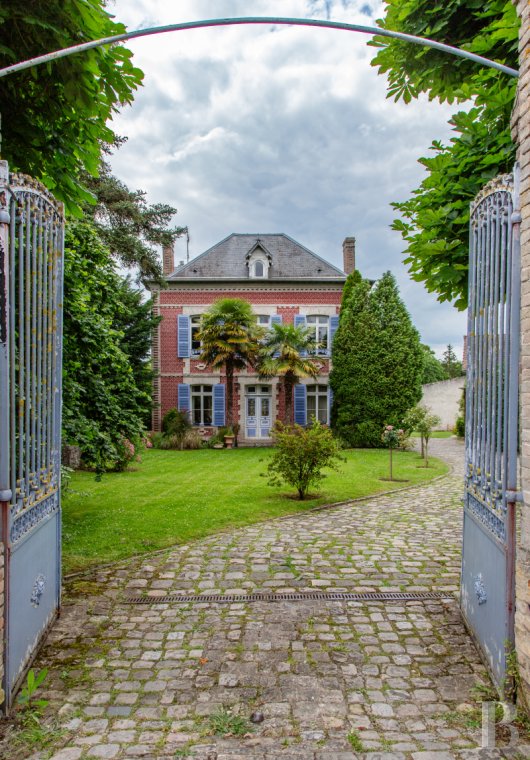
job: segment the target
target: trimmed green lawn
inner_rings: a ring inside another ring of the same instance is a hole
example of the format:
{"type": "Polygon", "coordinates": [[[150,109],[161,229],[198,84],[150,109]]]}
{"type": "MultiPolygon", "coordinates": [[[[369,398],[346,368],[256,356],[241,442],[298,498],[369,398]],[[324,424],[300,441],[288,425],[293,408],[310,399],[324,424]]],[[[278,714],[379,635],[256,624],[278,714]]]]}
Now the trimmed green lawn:
{"type": "Polygon", "coordinates": [[[448,467],[440,460],[430,459],[429,469],[420,467],[422,459],[414,452],[394,452],[394,477],[408,482],[388,482],[380,479],[388,476],[388,452],[384,450],[351,450],[345,452],[346,462],[340,464],[341,472],[331,471],[314,496],[302,502],[294,499],[288,488],[269,487],[263,474],[273,449],[246,448],[231,450],[162,451],[148,450],[142,453],[142,463],[135,463],[133,471],[107,474],[97,483],[92,472],[73,473],[69,491],[63,498],[63,561],[65,573],[200,538],[231,527],[246,525],[270,518],[306,510],[313,506],[342,501],[421,482],[446,472],[448,467]]]}

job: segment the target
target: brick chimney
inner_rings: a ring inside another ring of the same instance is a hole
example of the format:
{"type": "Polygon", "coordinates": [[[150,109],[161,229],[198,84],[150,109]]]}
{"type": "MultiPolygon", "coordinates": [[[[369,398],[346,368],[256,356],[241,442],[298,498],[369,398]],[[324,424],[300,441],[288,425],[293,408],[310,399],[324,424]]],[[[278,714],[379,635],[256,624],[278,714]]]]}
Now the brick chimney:
{"type": "Polygon", "coordinates": [[[346,237],[343,242],[343,270],[347,275],[352,273],[355,269],[355,237],[346,237]]]}
{"type": "Polygon", "coordinates": [[[170,275],[175,269],[174,260],[174,250],[173,243],[169,245],[163,246],[162,252],[163,256],[163,274],[166,276],[170,275]]]}

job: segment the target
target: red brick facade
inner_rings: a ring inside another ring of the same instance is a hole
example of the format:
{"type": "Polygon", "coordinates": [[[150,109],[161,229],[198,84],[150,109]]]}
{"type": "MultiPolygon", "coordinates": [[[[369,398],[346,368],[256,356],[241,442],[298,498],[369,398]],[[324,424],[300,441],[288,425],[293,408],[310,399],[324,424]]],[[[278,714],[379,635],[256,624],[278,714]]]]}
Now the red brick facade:
{"type": "MultiPolygon", "coordinates": [[[[219,299],[229,297],[244,299],[251,304],[256,315],[268,316],[279,315],[283,323],[293,323],[296,315],[317,316],[326,321],[338,315],[344,278],[337,269],[336,282],[318,282],[318,276],[306,282],[283,282],[279,279],[263,281],[200,283],[197,278],[168,278],[167,289],[159,290],[153,288],[154,311],[163,318],[153,338],[154,396],[153,429],[160,430],[162,418],[167,411],[179,405],[179,385],[184,383],[194,393],[199,385],[212,386],[227,383],[224,374],[212,370],[195,355],[179,357],[179,339],[178,316],[182,320],[203,314],[209,306],[219,299]]],[[[236,376],[234,395],[234,405],[241,427],[239,439],[247,444],[268,438],[266,426],[260,431],[260,425],[255,433],[247,413],[257,404],[258,410],[270,408],[270,424],[285,417],[284,395],[278,378],[259,383],[257,375],[245,370],[236,376]],[[267,395],[268,402],[247,400],[254,393],[267,395]]],[[[320,394],[328,383],[330,364],[328,356],[318,356],[317,362],[321,365],[319,379],[307,381],[307,385],[321,385],[320,394]]],[[[198,414],[191,409],[191,417],[205,438],[217,429],[214,425],[200,423],[198,414]]]]}

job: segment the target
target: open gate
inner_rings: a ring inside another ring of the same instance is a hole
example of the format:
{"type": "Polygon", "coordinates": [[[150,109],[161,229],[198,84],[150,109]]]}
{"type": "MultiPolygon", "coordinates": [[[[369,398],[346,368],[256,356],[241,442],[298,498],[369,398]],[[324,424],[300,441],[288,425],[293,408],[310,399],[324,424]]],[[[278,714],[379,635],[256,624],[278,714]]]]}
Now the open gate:
{"type": "Polygon", "coordinates": [[[4,554],[4,664],[3,687],[5,698],[2,708],[7,710],[41,639],[57,615],[60,601],[60,458],[63,242],[64,224],[63,209],[41,184],[24,175],[9,174],[7,162],[0,163],[0,478],[1,538],[4,554]]]}
{"type": "Polygon", "coordinates": [[[517,481],[520,296],[520,259],[518,195],[518,166],[513,174],[500,177],[488,184],[477,197],[471,207],[466,398],[466,458],[461,591],[461,607],[465,618],[499,689],[504,692],[507,649],[514,643],[515,569],[517,481]]]}

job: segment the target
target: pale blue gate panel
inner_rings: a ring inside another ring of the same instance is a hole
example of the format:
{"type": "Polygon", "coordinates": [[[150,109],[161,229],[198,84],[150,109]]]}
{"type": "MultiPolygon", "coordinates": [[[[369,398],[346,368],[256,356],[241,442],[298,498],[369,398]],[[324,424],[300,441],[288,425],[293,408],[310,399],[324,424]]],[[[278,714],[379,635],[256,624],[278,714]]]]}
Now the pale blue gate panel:
{"type": "Polygon", "coordinates": [[[63,209],[42,185],[23,175],[9,174],[6,162],[0,162],[0,237],[2,247],[0,279],[5,285],[1,307],[8,329],[0,331],[0,488],[2,539],[6,547],[5,586],[5,636],[4,712],[10,708],[19,685],[40,641],[55,618],[60,604],[60,470],[61,424],[63,239],[64,226],[63,209]]]}
{"type": "Polygon", "coordinates": [[[518,167],[515,168],[515,180],[510,176],[499,177],[484,188],[471,206],[466,401],[466,455],[461,593],[461,606],[464,617],[490,668],[497,687],[503,691],[506,672],[506,648],[514,643],[515,569],[515,524],[517,489],[518,398],[520,306],[520,260],[518,196],[518,167]]]}

